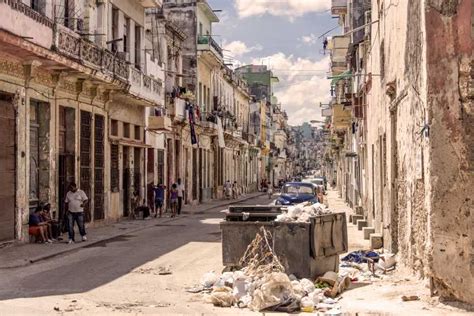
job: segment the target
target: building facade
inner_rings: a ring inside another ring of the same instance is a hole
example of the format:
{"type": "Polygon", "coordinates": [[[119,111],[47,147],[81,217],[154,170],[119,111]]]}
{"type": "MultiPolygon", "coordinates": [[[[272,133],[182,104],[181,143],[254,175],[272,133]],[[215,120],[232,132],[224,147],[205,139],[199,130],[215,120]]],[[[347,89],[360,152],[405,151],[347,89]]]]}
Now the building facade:
{"type": "Polygon", "coordinates": [[[389,5],[384,1],[333,1],[333,13],[338,16],[344,34],[330,39],[333,96],[331,122],[332,139],[327,151],[337,176],[337,185],[342,197],[365,216],[383,239],[383,247],[398,254],[401,262],[429,280],[433,293],[467,302],[474,301],[470,286],[473,282],[472,265],[472,199],[474,178],[472,152],[473,145],[470,127],[473,123],[472,108],[473,60],[472,39],[473,1],[440,2],[402,1],[396,6],[389,5]]]}

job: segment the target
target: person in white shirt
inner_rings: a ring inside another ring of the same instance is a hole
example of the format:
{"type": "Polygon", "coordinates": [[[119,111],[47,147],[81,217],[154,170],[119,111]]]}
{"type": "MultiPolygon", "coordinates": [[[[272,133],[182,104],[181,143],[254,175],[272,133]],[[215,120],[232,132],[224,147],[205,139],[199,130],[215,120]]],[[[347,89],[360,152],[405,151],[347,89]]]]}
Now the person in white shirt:
{"type": "Polygon", "coordinates": [[[87,240],[85,228],[84,223],[84,205],[88,202],[88,198],[84,191],[78,189],[76,183],[71,183],[69,187],[69,191],[67,192],[65,200],[68,217],[68,222],[69,244],[75,243],[74,222],[76,222],[79,229],[79,232],[82,237],[82,242],[87,240]]]}
{"type": "Polygon", "coordinates": [[[180,215],[182,207],[183,200],[185,192],[185,189],[184,184],[181,183],[181,179],[179,178],[177,181],[178,199],[177,211],[177,215],[180,215]]]}

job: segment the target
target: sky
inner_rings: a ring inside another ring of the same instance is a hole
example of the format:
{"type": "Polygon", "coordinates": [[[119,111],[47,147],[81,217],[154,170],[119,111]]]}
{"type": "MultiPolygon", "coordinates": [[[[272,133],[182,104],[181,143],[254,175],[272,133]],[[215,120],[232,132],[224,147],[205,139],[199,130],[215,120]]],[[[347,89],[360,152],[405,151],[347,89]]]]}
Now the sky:
{"type": "MultiPolygon", "coordinates": [[[[326,104],[330,98],[330,82],[326,79],[329,68],[329,56],[323,52],[323,37],[318,37],[337,26],[337,20],[331,17],[330,11],[331,0],[207,0],[213,9],[222,11],[217,13],[221,21],[213,25],[213,35],[224,49],[225,61],[234,65],[255,64],[263,64],[269,66],[280,80],[275,86],[275,93],[284,110],[288,113],[290,125],[298,125],[311,120],[321,120],[320,103],[326,104]]],[[[335,34],[340,29],[337,29],[327,35],[335,34]]]]}

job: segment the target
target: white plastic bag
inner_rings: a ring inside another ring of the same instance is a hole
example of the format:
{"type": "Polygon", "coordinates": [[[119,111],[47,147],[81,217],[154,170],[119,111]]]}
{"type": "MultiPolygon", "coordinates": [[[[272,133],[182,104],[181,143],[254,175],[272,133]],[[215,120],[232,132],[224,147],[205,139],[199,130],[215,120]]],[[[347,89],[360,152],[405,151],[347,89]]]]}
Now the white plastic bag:
{"type": "Polygon", "coordinates": [[[304,291],[308,294],[314,291],[315,289],[314,283],[308,279],[301,279],[300,282],[300,284],[304,291]]]}
{"type": "Polygon", "coordinates": [[[283,273],[278,272],[274,272],[264,277],[263,282],[260,288],[256,289],[253,293],[253,298],[251,304],[248,306],[254,311],[260,311],[269,307],[274,306],[280,303],[289,298],[294,296],[292,285],[287,275],[283,273]]]}
{"type": "Polygon", "coordinates": [[[201,279],[200,283],[203,287],[208,288],[212,287],[218,280],[219,279],[216,273],[212,271],[204,274],[201,279]]]}

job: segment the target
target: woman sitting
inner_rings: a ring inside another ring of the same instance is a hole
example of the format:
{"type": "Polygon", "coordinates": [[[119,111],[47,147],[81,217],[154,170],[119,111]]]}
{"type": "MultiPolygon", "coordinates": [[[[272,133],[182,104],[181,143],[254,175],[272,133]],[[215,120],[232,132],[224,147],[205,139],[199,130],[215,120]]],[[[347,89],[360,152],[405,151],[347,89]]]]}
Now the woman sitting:
{"type": "Polygon", "coordinates": [[[29,219],[29,233],[30,235],[35,236],[37,242],[44,243],[52,243],[50,236],[48,236],[48,224],[42,221],[40,213],[42,212],[42,207],[39,206],[35,209],[34,213],[30,214],[29,219]]]}
{"type": "Polygon", "coordinates": [[[60,230],[58,221],[52,219],[51,212],[51,205],[50,203],[46,203],[43,207],[43,209],[41,213],[40,213],[42,221],[47,223],[49,227],[51,235],[53,239],[57,239],[60,235],[60,230]]]}

